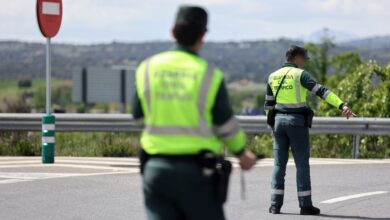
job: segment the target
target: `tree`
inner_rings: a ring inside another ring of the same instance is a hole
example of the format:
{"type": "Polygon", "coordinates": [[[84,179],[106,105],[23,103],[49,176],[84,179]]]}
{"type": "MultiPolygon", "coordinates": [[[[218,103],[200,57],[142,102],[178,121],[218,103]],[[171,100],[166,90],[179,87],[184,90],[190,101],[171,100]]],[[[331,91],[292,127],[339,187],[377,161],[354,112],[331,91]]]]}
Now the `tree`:
{"type": "MultiPolygon", "coordinates": [[[[360,65],[352,71],[347,73],[342,81],[340,81],[337,86],[332,88],[336,94],[340,94],[342,99],[346,101],[351,108],[361,117],[382,117],[386,118],[390,117],[390,63],[383,67],[379,66],[375,61],[369,61],[360,65]]],[[[313,150],[323,151],[322,156],[330,157],[333,152],[338,152],[351,153],[352,142],[350,137],[337,135],[326,135],[325,137],[313,139],[313,150]]],[[[361,157],[367,158],[378,157],[384,158],[390,156],[390,136],[363,136],[361,140],[361,157]]],[[[318,114],[324,116],[340,116],[340,111],[335,109],[326,103],[321,101],[318,108],[318,114]]]]}
{"type": "Polygon", "coordinates": [[[306,44],[305,47],[308,51],[310,55],[310,62],[308,63],[307,70],[312,73],[317,80],[321,83],[325,84],[331,62],[330,54],[330,50],[335,47],[335,43],[334,45],[333,40],[329,35],[329,30],[328,29],[324,29],[324,34],[319,44],[309,43],[306,44]]]}
{"type": "Polygon", "coordinates": [[[361,63],[360,55],[356,52],[349,51],[347,52],[340,53],[335,55],[330,58],[330,64],[332,68],[333,72],[334,72],[338,79],[340,79],[348,73],[350,73],[354,71],[362,62],[361,63]]]}
{"type": "MultiPolygon", "coordinates": [[[[333,42],[331,37],[329,37],[328,31],[326,28],[324,31],[324,36],[319,44],[309,43],[305,45],[305,46],[309,53],[311,58],[308,64],[306,69],[316,78],[318,82],[329,87],[337,87],[338,82],[343,79],[346,74],[354,71],[361,63],[360,55],[358,53],[350,51],[340,53],[332,55],[331,50],[333,48],[336,46],[333,42]],[[331,77],[330,75],[334,75],[336,77],[331,77]]],[[[318,104],[317,98],[312,95],[308,95],[308,101],[312,107],[316,109],[318,104]]]]}

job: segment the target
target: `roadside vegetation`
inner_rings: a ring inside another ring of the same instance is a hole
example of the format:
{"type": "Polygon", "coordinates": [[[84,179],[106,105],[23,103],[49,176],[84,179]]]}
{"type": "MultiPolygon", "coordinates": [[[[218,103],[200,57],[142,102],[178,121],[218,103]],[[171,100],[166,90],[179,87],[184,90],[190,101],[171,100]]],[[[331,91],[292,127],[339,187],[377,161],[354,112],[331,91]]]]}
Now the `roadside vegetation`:
{"type": "MultiPolygon", "coordinates": [[[[56,135],[56,155],[61,156],[96,157],[125,157],[136,156],[137,154],[139,134],[107,132],[101,133],[59,132],[56,135]]],[[[0,156],[41,156],[41,136],[40,132],[2,132],[0,135],[0,156]]]]}
{"type": "MultiPolygon", "coordinates": [[[[353,51],[336,53],[329,52],[335,46],[330,39],[325,39],[319,44],[307,44],[306,48],[310,51],[311,59],[308,69],[317,79],[320,83],[328,87],[342,98],[361,117],[390,117],[390,63],[386,65],[380,65],[374,61],[362,61],[359,54],[353,51]]],[[[139,134],[130,133],[100,132],[85,133],[75,132],[57,132],[56,137],[56,154],[63,156],[100,156],[115,157],[136,156],[139,143],[139,134]]],[[[44,80],[36,80],[23,79],[19,80],[6,80],[0,81],[0,112],[15,112],[22,113],[34,111],[42,112],[44,108],[45,98],[44,80]]],[[[0,155],[19,156],[40,156],[41,138],[39,132],[2,132],[0,134],[0,155]]],[[[260,109],[259,113],[263,113],[262,109],[265,91],[265,85],[260,83],[254,83],[245,79],[229,84],[229,95],[234,111],[239,114],[244,107],[260,109]]],[[[311,140],[312,145],[311,152],[312,157],[341,158],[351,158],[353,139],[352,135],[312,135],[311,140]]],[[[390,158],[390,136],[361,136],[360,158],[390,158]]],[[[53,80],[53,103],[57,109],[67,112],[85,112],[87,108],[83,105],[71,104],[71,81],[61,80],[53,80]]],[[[248,135],[248,147],[257,153],[272,157],[272,139],[270,134],[262,134],[260,135],[248,135]]],[[[310,104],[318,116],[332,117],[341,116],[341,112],[315,97],[309,97],[310,104]]],[[[112,104],[100,104],[87,107],[92,112],[106,113],[116,111],[119,106],[112,104]]]]}

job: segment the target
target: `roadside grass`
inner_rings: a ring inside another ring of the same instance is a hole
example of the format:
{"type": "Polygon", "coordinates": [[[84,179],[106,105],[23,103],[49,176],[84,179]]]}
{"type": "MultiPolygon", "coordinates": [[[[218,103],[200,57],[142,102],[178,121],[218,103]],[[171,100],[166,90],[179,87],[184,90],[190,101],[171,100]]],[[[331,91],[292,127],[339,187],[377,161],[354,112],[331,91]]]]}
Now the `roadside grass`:
{"type": "MultiPolygon", "coordinates": [[[[72,132],[62,132],[56,134],[56,155],[59,156],[95,157],[123,157],[136,156],[137,154],[139,134],[131,133],[99,132],[88,133],[72,132]]],[[[41,156],[41,136],[40,132],[2,132],[0,135],[0,156],[41,156]]]]}
{"type": "MultiPolygon", "coordinates": [[[[58,132],[56,135],[56,156],[95,157],[129,157],[138,155],[139,140],[140,134],[129,132],[89,132],[85,133],[79,132],[58,132]]],[[[39,132],[0,132],[0,156],[41,156],[41,137],[39,132]]],[[[352,146],[352,136],[341,135],[336,138],[332,144],[323,144],[322,141],[328,137],[325,135],[315,135],[311,137],[311,156],[321,158],[351,158],[352,146]],[[342,138],[348,142],[340,146],[336,140],[342,138]]],[[[273,146],[272,139],[270,134],[262,134],[258,135],[247,135],[247,144],[248,148],[257,154],[262,154],[268,157],[273,157],[273,146]]],[[[361,147],[361,158],[390,158],[390,146],[377,146],[370,148],[361,147]]],[[[388,138],[383,136],[377,136],[380,138],[388,138]]]]}

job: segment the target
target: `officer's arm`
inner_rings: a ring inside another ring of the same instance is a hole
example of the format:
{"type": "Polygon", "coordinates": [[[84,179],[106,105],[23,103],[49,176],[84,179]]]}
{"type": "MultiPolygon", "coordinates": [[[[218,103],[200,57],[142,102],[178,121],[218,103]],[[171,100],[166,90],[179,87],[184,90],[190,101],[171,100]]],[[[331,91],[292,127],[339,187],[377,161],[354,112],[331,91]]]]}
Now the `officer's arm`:
{"type": "Polygon", "coordinates": [[[265,99],[264,105],[264,109],[268,114],[268,110],[270,110],[274,108],[276,104],[276,101],[272,91],[271,87],[268,82],[267,85],[267,87],[265,99]]]}
{"type": "Polygon", "coordinates": [[[341,110],[344,106],[344,102],[335,94],[327,88],[320,84],[315,81],[312,76],[308,72],[304,71],[301,76],[301,83],[303,87],[304,87],[308,90],[313,94],[318,96],[323,99],[328,103],[337,108],[341,110]]]}
{"type": "Polygon", "coordinates": [[[236,156],[240,156],[245,151],[246,139],[245,133],[243,131],[239,126],[237,119],[235,117],[229,102],[227,89],[224,81],[222,81],[219,87],[216,97],[215,104],[212,110],[214,130],[216,135],[226,144],[230,151],[236,155],[236,156]]]}

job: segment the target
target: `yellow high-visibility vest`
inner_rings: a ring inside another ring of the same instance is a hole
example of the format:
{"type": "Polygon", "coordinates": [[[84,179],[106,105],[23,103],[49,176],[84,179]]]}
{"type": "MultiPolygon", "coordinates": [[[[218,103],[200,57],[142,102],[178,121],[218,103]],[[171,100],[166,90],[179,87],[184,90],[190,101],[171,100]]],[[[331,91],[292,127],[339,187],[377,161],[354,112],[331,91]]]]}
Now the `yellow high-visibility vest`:
{"type": "Polygon", "coordinates": [[[219,87],[223,79],[222,73],[219,69],[215,68],[203,59],[190,53],[178,50],[174,51],[164,52],[151,57],[142,63],[137,70],[136,75],[136,85],[144,115],[145,128],[141,138],[141,144],[144,150],[150,155],[161,154],[173,155],[192,154],[197,154],[204,150],[208,150],[218,154],[222,149],[222,141],[226,143],[230,150],[234,153],[240,152],[245,147],[245,135],[242,130],[238,128],[237,122],[234,117],[221,127],[217,128],[212,125],[212,110],[219,87]],[[227,136],[221,137],[217,134],[225,131],[229,131],[227,136]]]}

